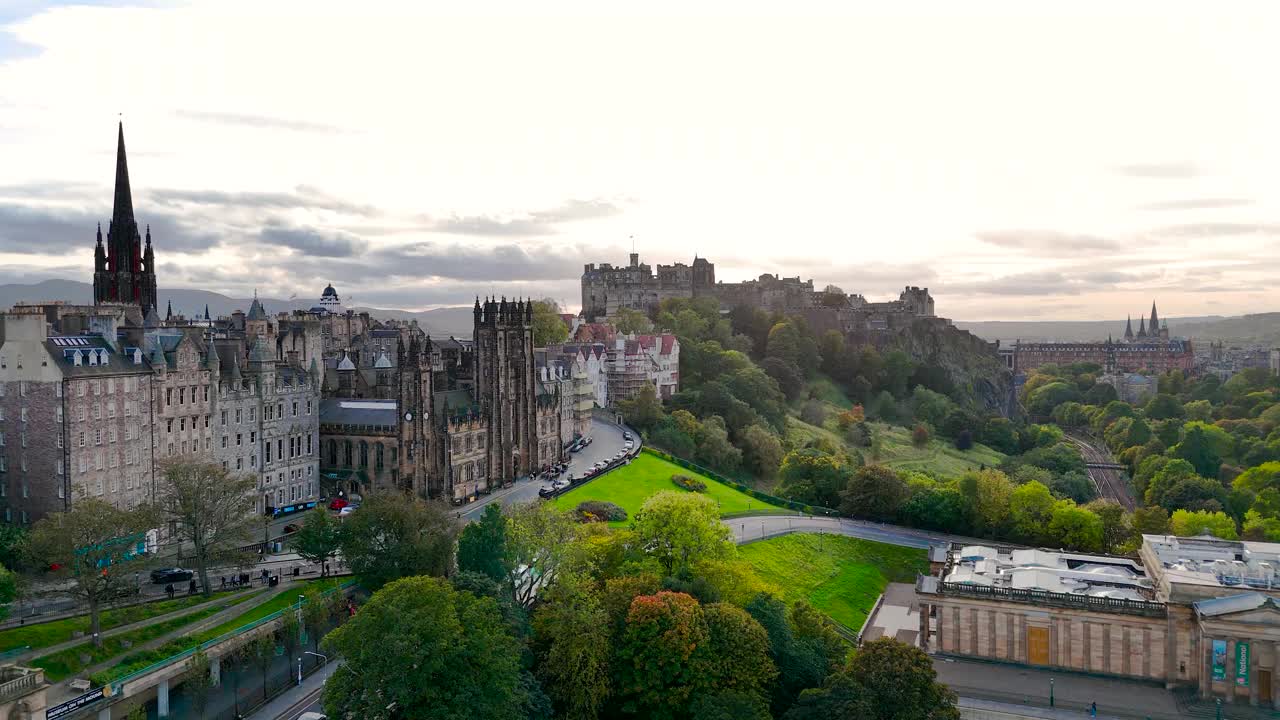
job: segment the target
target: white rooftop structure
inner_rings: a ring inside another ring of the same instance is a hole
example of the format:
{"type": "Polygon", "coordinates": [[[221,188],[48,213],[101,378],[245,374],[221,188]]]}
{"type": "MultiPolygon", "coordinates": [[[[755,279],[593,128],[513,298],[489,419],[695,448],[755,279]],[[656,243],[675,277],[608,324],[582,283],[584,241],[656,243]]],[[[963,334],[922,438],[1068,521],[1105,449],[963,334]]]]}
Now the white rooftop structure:
{"type": "Polygon", "coordinates": [[[1102,597],[1142,601],[1151,598],[1152,584],[1140,563],[1126,558],[1083,554],[1040,549],[999,549],[988,546],[963,546],[954,553],[953,561],[942,582],[1024,590],[1032,590],[1081,596],[1102,597]]]}
{"type": "Polygon", "coordinates": [[[1159,564],[1162,583],[1173,593],[1172,585],[1203,586],[1206,590],[1214,588],[1244,588],[1268,591],[1280,590],[1280,581],[1277,577],[1277,570],[1280,566],[1280,543],[1226,540],[1206,535],[1194,537],[1180,537],[1168,535],[1143,535],[1143,553],[1148,559],[1148,564],[1159,564]]]}

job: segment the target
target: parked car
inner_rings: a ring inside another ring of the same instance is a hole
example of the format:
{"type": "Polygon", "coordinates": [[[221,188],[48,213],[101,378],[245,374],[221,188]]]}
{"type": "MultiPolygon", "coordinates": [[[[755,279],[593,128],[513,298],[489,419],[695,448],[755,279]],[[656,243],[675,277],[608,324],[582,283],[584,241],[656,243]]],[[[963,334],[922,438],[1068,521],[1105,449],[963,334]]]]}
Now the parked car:
{"type": "Polygon", "coordinates": [[[540,489],[538,493],[540,497],[545,499],[553,496],[555,491],[553,487],[549,486],[545,486],[540,489]]]}
{"type": "Polygon", "coordinates": [[[298,716],[297,720],[327,720],[327,715],[322,713],[309,711],[298,716]]]}
{"type": "Polygon", "coordinates": [[[345,498],[337,497],[330,502],[328,506],[330,510],[338,511],[350,504],[345,498]]]}
{"type": "Polygon", "coordinates": [[[341,509],[338,514],[340,518],[348,516],[354,512],[360,506],[353,505],[349,505],[342,508],[341,509]]]}
{"type": "Polygon", "coordinates": [[[174,567],[176,568],[165,568],[153,570],[150,574],[151,580],[153,584],[159,584],[191,581],[194,576],[193,571],[174,567]]]}
{"type": "Polygon", "coordinates": [[[624,432],[623,436],[625,441],[632,441],[632,435],[628,432],[624,432]]]}

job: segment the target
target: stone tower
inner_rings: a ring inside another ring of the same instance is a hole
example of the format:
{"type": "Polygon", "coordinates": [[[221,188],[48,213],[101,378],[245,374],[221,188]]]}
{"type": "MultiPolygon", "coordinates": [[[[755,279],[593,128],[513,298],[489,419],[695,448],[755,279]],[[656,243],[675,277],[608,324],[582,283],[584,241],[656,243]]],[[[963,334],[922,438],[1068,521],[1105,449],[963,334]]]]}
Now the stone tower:
{"type": "Polygon", "coordinates": [[[474,328],[476,396],[484,414],[491,418],[488,436],[488,477],[492,483],[506,483],[539,467],[541,462],[537,456],[535,371],[534,366],[532,302],[487,299],[482,306],[478,298],[474,307],[474,328]]]}
{"type": "Polygon", "coordinates": [[[439,497],[443,491],[443,475],[431,472],[434,468],[430,418],[434,390],[433,385],[430,343],[421,341],[417,333],[412,333],[407,348],[401,338],[397,342],[397,358],[399,430],[399,461],[397,471],[399,484],[402,488],[411,489],[421,497],[439,497]]]}
{"type": "Polygon", "coordinates": [[[113,213],[109,225],[105,249],[99,224],[95,251],[94,304],[109,303],[133,304],[140,306],[144,314],[157,308],[155,266],[149,226],[146,230],[145,248],[134,215],[122,124],[118,127],[118,141],[113,213]]]}

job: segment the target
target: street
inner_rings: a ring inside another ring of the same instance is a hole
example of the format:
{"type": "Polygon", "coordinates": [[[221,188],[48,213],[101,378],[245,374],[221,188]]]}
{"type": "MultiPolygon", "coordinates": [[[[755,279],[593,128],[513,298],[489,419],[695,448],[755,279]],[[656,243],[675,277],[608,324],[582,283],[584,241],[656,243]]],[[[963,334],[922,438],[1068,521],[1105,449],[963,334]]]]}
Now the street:
{"type": "Polygon", "coordinates": [[[978,543],[978,540],[891,525],[852,519],[797,515],[759,515],[723,519],[723,523],[731,529],[736,543],[740,544],[792,532],[823,533],[848,536],[895,545],[925,549],[935,545],[945,545],[952,542],[978,543]]]}
{"type": "MultiPolygon", "coordinates": [[[[624,430],[618,426],[593,416],[590,435],[593,439],[592,443],[579,452],[570,454],[570,464],[567,473],[579,477],[596,462],[610,460],[617,452],[622,451],[625,443],[623,435],[624,430]]],[[[493,502],[498,502],[503,505],[517,504],[537,499],[539,490],[546,484],[542,481],[536,480],[519,480],[510,488],[500,489],[460,510],[460,517],[465,521],[469,522],[479,518],[485,506],[493,502]]]]}

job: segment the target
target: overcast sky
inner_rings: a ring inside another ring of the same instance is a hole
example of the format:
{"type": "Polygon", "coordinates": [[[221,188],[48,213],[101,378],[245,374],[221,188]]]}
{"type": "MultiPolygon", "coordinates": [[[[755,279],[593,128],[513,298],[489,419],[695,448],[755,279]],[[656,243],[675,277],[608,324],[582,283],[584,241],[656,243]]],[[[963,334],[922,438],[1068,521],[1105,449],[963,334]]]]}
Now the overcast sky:
{"type": "Polygon", "coordinates": [[[591,4],[557,6],[555,15],[516,18],[496,3],[470,17],[438,14],[422,3],[366,11],[367,2],[48,2],[0,1],[0,282],[91,278],[94,229],[110,216],[117,115],[123,115],[137,219],[152,226],[162,285],[315,297],[327,281],[358,304],[413,309],[468,302],[476,292],[552,296],[577,309],[582,262],[625,262],[631,243],[651,263],[710,258],[726,282],[778,271],[885,300],[907,284],[931,287],[941,315],[961,319],[1110,319],[1148,311],[1153,298],[1164,316],[1280,311],[1274,278],[1280,267],[1280,111],[1275,74],[1280,65],[1277,16],[1265,5],[1204,5],[1212,15],[1165,3],[1126,3],[1129,15],[1097,14],[1035,15],[1014,4],[965,5],[964,17],[924,5],[912,14],[847,16],[738,14],[675,15],[682,4],[656,4],[647,16],[604,16],[591,4]]]}

